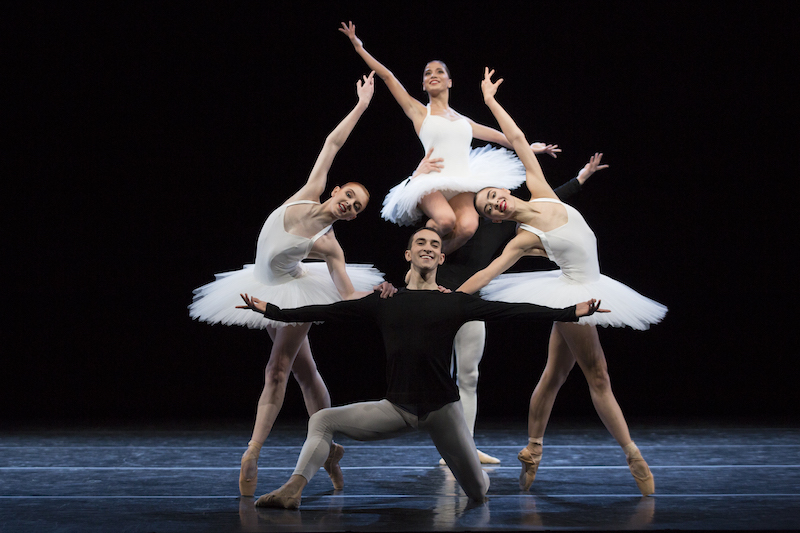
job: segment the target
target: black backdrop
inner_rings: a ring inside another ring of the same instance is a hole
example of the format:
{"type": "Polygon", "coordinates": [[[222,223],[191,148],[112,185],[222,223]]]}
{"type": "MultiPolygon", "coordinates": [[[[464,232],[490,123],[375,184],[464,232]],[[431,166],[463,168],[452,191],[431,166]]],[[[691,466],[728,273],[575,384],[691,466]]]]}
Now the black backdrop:
{"type": "MultiPolygon", "coordinates": [[[[556,160],[544,160],[545,172],[555,186],[573,176],[593,151],[602,151],[611,168],[594,176],[575,203],[598,234],[602,271],[670,307],[665,321],[646,332],[601,330],[615,391],[626,414],[637,416],[798,415],[799,396],[794,370],[798,344],[792,304],[799,294],[794,275],[798,150],[797,3],[627,2],[503,2],[467,9],[460,4],[407,2],[395,8],[296,2],[278,9],[270,3],[130,3],[31,3],[3,17],[7,74],[5,166],[3,367],[0,400],[3,420],[55,419],[122,420],[252,416],[270,345],[266,332],[192,322],[186,315],[192,289],[253,260],[255,239],[266,215],[303,183],[325,136],[356,102],[354,83],[366,68],[336,27],[352,18],[365,45],[421,100],[421,68],[431,59],[445,59],[453,74],[452,107],[480,122],[494,124],[478,90],[485,64],[506,79],[497,96],[531,139],[558,143],[565,152],[556,160]]],[[[406,268],[401,255],[408,232],[379,219],[380,200],[389,188],[412,170],[423,153],[410,124],[380,81],[372,103],[334,163],[329,184],[358,179],[370,188],[374,200],[358,221],[335,226],[349,262],[371,262],[399,283],[406,268]]],[[[479,384],[481,417],[525,416],[528,397],[544,365],[548,327],[491,326],[479,384]]],[[[327,325],[313,327],[310,341],[335,404],[381,397],[384,387],[382,348],[376,331],[327,325]]],[[[576,369],[557,401],[555,416],[592,414],[584,379],[576,369]]],[[[303,417],[305,412],[296,384],[291,383],[281,418],[303,417]]],[[[522,268],[547,267],[532,260],[522,268]]]]}

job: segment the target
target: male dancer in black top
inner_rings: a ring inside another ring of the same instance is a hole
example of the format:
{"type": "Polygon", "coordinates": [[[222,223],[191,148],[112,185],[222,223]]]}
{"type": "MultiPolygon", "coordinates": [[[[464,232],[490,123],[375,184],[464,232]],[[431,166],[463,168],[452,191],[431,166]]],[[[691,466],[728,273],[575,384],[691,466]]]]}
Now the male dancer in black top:
{"type": "Polygon", "coordinates": [[[241,307],[264,313],[268,318],[289,322],[309,322],[326,320],[372,322],[381,330],[386,351],[388,391],[385,400],[359,403],[321,410],[309,419],[308,434],[293,475],[282,487],[257,499],[256,506],[295,509],[299,507],[302,492],[310,479],[331,456],[331,442],[335,431],[357,440],[375,440],[391,438],[419,429],[426,430],[467,496],[482,503],[489,486],[488,476],[482,470],[475,445],[464,418],[457,387],[449,371],[453,340],[460,326],[469,320],[509,320],[576,321],[579,317],[606,311],[598,309],[599,302],[592,300],[564,309],[553,309],[542,306],[486,301],[468,294],[440,292],[436,279],[437,268],[444,260],[441,237],[430,228],[422,228],[412,235],[405,253],[406,260],[412,264],[408,286],[389,299],[382,299],[375,293],[362,299],[283,310],[247,295],[241,295],[247,305],[241,307]]]}

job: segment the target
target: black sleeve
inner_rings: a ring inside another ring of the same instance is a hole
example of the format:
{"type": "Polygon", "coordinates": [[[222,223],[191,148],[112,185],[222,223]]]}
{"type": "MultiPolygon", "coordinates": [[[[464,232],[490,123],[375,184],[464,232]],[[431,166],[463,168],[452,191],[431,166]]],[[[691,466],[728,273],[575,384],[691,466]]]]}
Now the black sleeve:
{"type": "Polygon", "coordinates": [[[355,300],[341,301],[326,305],[310,305],[297,308],[281,309],[274,305],[268,303],[264,316],[269,319],[285,322],[345,321],[364,320],[376,316],[376,305],[379,298],[378,292],[365,297],[355,300]]]}
{"type": "Polygon", "coordinates": [[[580,183],[576,177],[556,188],[554,191],[561,201],[564,201],[576,195],[580,192],[582,187],[580,183]]]}
{"type": "Polygon", "coordinates": [[[494,321],[501,320],[528,321],[534,320],[539,321],[547,321],[574,322],[578,320],[576,316],[576,306],[560,309],[555,309],[539,305],[524,303],[510,303],[484,300],[476,296],[464,295],[470,297],[465,303],[468,315],[473,316],[472,320],[494,321]]]}

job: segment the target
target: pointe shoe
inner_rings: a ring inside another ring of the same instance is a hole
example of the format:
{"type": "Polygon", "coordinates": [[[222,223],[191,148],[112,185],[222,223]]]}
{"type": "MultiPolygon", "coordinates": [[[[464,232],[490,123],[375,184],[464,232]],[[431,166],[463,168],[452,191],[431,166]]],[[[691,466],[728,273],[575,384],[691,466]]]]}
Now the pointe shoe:
{"type": "Polygon", "coordinates": [[[626,459],[632,474],[639,489],[643,496],[649,496],[655,492],[654,479],[648,465],[641,455],[640,450],[636,450],[626,455],[626,459]]]}
{"type": "Polygon", "coordinates": [[[335,490],[342,490],[344,487],[343,474],[339,465],[339,461],[342,459],[344,452],[343,446],[332,442],[328,459],[326,461],[323,466],[331,479],[335,490]]]}
{"type": "Polygon", "coordinates": [[[257,464],[261,447],[261,444],[254,441],[250,441],[247,449],[242,456],[239,480],[239,487],[241,496],[250,497],[254,496],[258,478],[257,464]]]}
{"type": "Polygon", "coordinates": [[[522,468],[519,479],[519,485],[521,490],[528,490],[535,479],[538,468],[542,455],[541,447],[540,445],[538,453],[533,452],[527,447],[522,449],[518,455],[518,459],[522,464],[522,468]]]}

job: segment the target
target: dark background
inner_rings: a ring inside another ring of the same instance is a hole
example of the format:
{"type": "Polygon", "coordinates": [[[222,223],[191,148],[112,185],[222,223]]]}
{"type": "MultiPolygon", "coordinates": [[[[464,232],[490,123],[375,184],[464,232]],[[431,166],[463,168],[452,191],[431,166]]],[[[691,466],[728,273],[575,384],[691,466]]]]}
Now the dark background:
{"type": "MultiPolygon", "coordinates": [[[[572,177],[596,150],[612,167],[594,176],[575,202],[599,237],[602,271],[670,307],[665,321],[648,331],[600,330],[616,395],[629,416],[798,416],[796,299],[798,124],[798,4],[794,2],[536,2],[467,4],[405,2],[394,8],[348,4],[295,2],[279,9],[271,3],[32,3],[4,15],[5,104],[3,246],[5,306],[0,413],[2,420],[156,420],[252,417],[270,347],[267,332],[193,322],[186,313],[193,289],[254,259],[255,239],[266,216],[303,184],[326,135],[356,102],[354,83],[367,70],[337,26],[352,19],[367,49],[392,69],[413,95],[425,102],[420,80],[425,62],[442,58],[453,72],[452,107],[481,123],[496,125],[480,97],[479,82],[486,64],[506,80],[497,96],[530,138],[560,144],[563,155],[542,162],[554,186],[572,177]]],[[[379,219],[380,202],[389,188],[412,171],[423,152],[411,125],[380,80],[373,101],[333,165],[329,185],[357,179],[371,188],[373,202],[357,221],[335,225],[349,262],[372,262],[399,285],[406,268],[401,255],[409,231],[379,219]]],[[[509,416],[524,420],[528,398],[545,362],[548,326],[491,325],[480,379],[480,420],[509,416]]],[[[382,397],[385,385],[380,337],[370,328],[314,326],[310,339],[334,404],[382,397]]],[[[558,398],[554,417],[593,414],[583,376],[576,370],[558,398]]],[[[280,420],[306,416],[297,386],[292,381],[280,420]]],[[[520,268],[548,268],[548,262],[531,260],[520,268]]]]}

